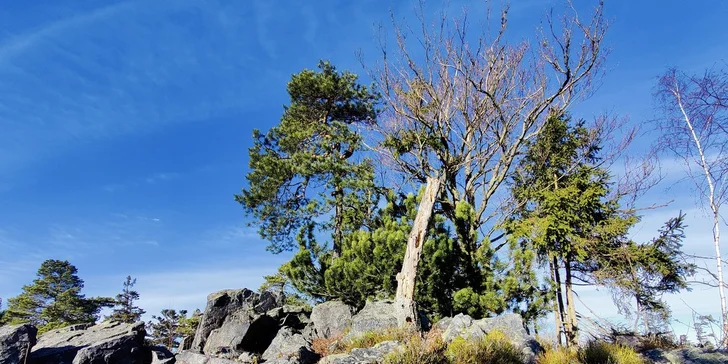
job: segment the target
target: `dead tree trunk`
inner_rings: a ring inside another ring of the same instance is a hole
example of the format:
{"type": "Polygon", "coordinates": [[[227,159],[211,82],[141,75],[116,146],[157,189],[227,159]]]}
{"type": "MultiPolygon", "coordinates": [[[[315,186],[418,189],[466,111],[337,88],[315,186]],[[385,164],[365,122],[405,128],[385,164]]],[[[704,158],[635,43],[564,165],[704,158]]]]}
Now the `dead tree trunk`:
{"type": "Polygon", "coordinates": [[[400,327],[412,326],[418,330],[419,326],[416,304],[414,300],[414,296],[416,283],[417,269],[423,245],[427,234],[427,230],[433,211],[435,201],[440,189],[442,182],[441,178],[436,178],[428,177],[426,187],[421,200],[413,226],[409,236],[406,250],[400,273],[396,274],[398,283],[395,300],[397,311],[397,318],[400,327]]]}

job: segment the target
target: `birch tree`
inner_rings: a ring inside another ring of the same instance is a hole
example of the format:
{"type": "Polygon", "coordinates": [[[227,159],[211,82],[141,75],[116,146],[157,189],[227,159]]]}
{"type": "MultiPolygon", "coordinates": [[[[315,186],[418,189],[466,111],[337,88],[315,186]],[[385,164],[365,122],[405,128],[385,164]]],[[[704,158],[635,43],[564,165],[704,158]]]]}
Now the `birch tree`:
{"type": "MultiPolygon", "coordinates": [[[[466,15],[452,18],[444,14],[432,27],[424,17],[424,5],[420,4],[418,14],[420,25],[417,32],[393,20],[396,47],[393,52],[382,42],[382,60],[371,73],[379,87],[385,107],[375,130],[380,137],[376,147],[386,163],[411,182],[427,184],[426,193],[411,232],[402,270],[398,278],[397,299],[404,310],[400,321],[409,322],[414,317],[412,295],[421,246],[433,208],[437,208],[455,224],[467,224],[456,229],[467,232],[458,238],[473,271],[480,265],[479,256],[484,250],[492,252],[507,244],[491,247],[491,241],[498,241],[494,222],[502,214],[501,203],[492,204],[527,142],[540,134],[549,111],[559,112],[588,96],[601,71],[605,53],[602,43],[607,27],[603,14],[603,3],[599,2],[589,18],[580,18],[569,2],[565,14],[559,18],[547,16],[543,26],[537,30],[533,39],[514,42],[508,40],[508,8],[503,9],[496,23],[487,17],[481,30],[473,33],[466,15]],[[475,218],[463,220],[456,217],[457,206],[473,208],[475,218]]],[[[472,273],[472,280],[482,279],[472,273]]]]}
{"type": "Polygon", "coordinates": [[[715,255],[716,272],[712,274],[715,279],[720,300],[722,323],[722,346],[728,346],[728,309],[726,305],[725,286],[723,275],[720,228],[722,218],[721,209],[728,199],[728,133],[728,70],[709,70],[701,75],[690,75],[676,69],[669,69],[659,80],[655,95],[663,115],[658,121],[661,129],[660,148],[673,154],[684,161],[687,175],[694,184],[704,205],[709,212],[712,219],[712,243],[715,255]]]}

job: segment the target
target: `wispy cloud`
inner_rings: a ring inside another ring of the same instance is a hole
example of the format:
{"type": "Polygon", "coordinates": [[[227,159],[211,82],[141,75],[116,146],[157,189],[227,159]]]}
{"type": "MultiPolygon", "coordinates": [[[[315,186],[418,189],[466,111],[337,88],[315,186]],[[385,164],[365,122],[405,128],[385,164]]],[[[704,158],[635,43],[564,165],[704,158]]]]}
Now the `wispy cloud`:
{"type": "MultiPolygon", "coordinates": [[[[246,97],[251,85],[264,85],[268,74],[265,59],[255,56],[258,46],[256,32],[250,32],[251,17],[258,16],[245,10],[246,3],[230,4],[185,0],[155,2],[129,1],[83,13],[35,28],[27,33],[0,40],[0,120],[5,126],[0,137],[0,182],[13,176],[13,172],[86,141],[107,139],[124,134],[153,131],[167,124],[210,119],[255,108],[262,104],[256,98],[246,97]],[[230,13],[242,15],[231,18],[230,13]]],[[[259,88],[257,95],[263,97],[268,91],[259,88]]],[[[109,185],[107,190],[113,190],[119,186],[109,185]]]]}
{"type": "Polygon", "coordinates": [[[177,179],[181,176],[179,173],[167,172],[165,173],[156,173],[152,175],[142,178],[138,178],[127,182],[115,183],[110,183],[105,185],[100,188],[107,192],[111,193],[139,187],[145,185],[152,185],[177,179]]]}

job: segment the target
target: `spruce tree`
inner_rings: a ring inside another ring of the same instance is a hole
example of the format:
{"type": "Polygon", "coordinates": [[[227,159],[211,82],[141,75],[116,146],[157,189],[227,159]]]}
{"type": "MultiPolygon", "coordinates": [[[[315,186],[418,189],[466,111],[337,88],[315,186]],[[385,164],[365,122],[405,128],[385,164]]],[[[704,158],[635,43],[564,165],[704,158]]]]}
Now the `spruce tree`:
{"type": "Polygon", "coordinates": [[[132,279],[132,276],[128,276],[123,284],[123,291],[115,297],[115,302],[116,306],[108,319],[112,321],[127,323],[133,323],[140,320],[145,311],[134,304],[135,301],[139,300],[139,293],[131,288],[136,284],[136,279],[132,279]]]}
{"type": "Polygon", "coordinates": [[[29,323],[36,325],[40,332],[75,324],[94,323],[98,318],[98,314],[103,307],[111,307],[114,301],[110,298],[101,297],[93,298],[87,298],[80,292],[84,285],[83,280],[77,276],[77,268],[67,261],[53,260],[45,260],[37,272],[37,277],[32,284],[23,287],[23,292],[18,296],[8,300],[9,305],[5,315],[10,324],[29,323]]]}
{"type": "Polygon", "coordinates": [[[514,181],[513,196],[519,207],[518,211],[505,225],[508,232],[526,250],[532,249],[539,257],[541,262],[549,267],[555,301],[554,312],[559,338],[562,332],[568,345],[576,345],[578,340],[575,303],[574,284],[593,283],[595,274],[603,267],[614,262],[612,252],[628,244],[625,233],[639,220],[633,213],[619,210],[619,201],[611,195],[611,183],[609,173],[598,166],[599,141],[594,130],[590,130],[580,121],[573,124],[566,115],[553,114],[549,117],[542,133],[530,147],[520,165],[520,173],[514,181]]]}

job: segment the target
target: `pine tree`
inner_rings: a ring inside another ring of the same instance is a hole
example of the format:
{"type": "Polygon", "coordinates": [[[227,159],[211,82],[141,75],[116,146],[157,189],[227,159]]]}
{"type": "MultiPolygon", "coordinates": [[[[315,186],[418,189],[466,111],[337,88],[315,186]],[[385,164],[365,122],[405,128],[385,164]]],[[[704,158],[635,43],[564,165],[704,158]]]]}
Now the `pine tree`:
{"type": "Polygon", "coordinates": [[[182,324],[186,317],[187,311],[183,310],[177,311],[173,309],[162,309],[160,316],[153,315],[151,320],[147,323],[148,334],[153,344],[167,347],[168,349],[172,349],[183,336],[184,336],[181,331],[187,332],[182,324]],[[181,326],[183,329],[180,331],[181,326]]]}
{"type": "Polygon", "coordinates": [[[84,285],[82,280],[77,276],[77,268],[67,261],[53,260],[45,260],[37,272],[37,277],[32,284],[23,287],[23,291],[19,296],[9,299],[8,309],[5,314],[6,318],[11,324],[26,323],[31,323],[37,326],[40,332],[75,324],[94,323],[98,318],[98,314],[103,307],[111,307],[114,301],[110,298],[101,297],[95,298],[87,298],[80,292],[84,285]]]}
{"type": "Polygon", "coordinates": [[[117,307],[113,311],[108,320],[126,323],[133,323],[140,320],[145,311],[134,304],[135,301],[139,300],[139,293],[131,289],[136,283],[136,279],[132,279],[132,276],[128,276],[123,284],[123,291],[115,297],[115,303],[117,307]]]}
{"type": "Polygon", "coordinates": [[[293,76],[287,86],[291,102],[284,110],[280,123],[265,133],[254,130],[254,146],[249,150],[250,160],[249,187],[234,197],[253,218],[261,236],[271,242],[268,249],[275,253],[296,248],[299,242],[296,238],[310,229],[322,228],[331,233],[333,255],[339,255],[345,233],[357,230],[366,222],[378,198],[375,191],[373,165],[370,160],[361,158],[358,153],[363,148],[361,135],[355,130],[357,126],[375,123],[377,95],[358,83],[357,75],[347,72],[340,72],[328,62],[320,62],[319,71],[305,70],[293,76]]]}

